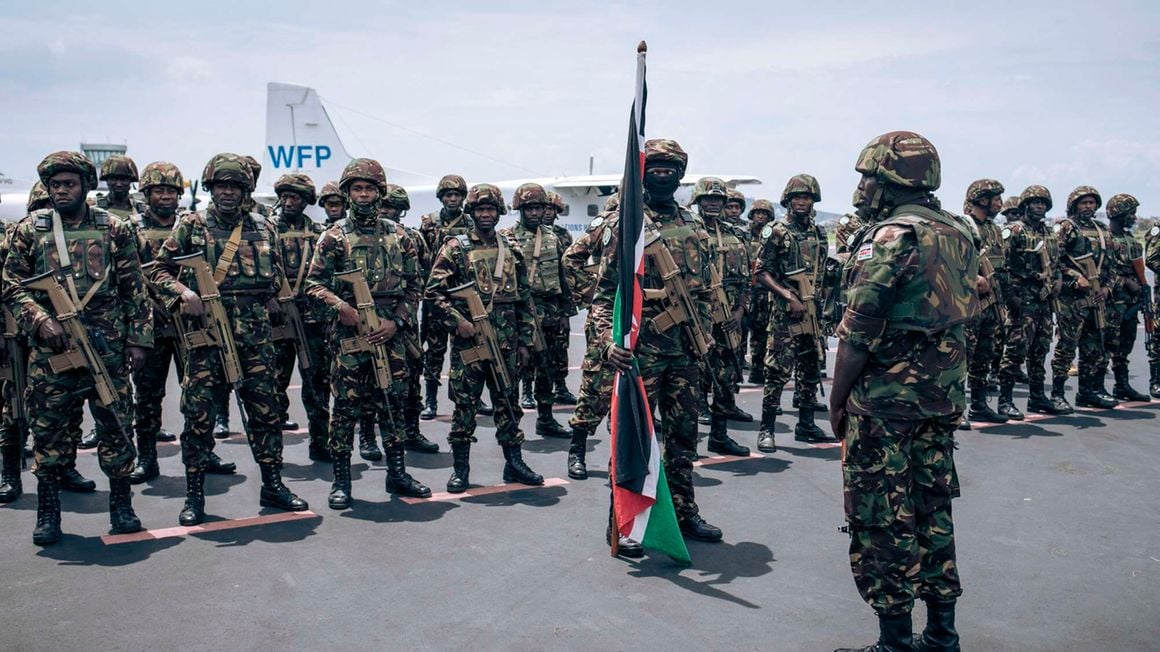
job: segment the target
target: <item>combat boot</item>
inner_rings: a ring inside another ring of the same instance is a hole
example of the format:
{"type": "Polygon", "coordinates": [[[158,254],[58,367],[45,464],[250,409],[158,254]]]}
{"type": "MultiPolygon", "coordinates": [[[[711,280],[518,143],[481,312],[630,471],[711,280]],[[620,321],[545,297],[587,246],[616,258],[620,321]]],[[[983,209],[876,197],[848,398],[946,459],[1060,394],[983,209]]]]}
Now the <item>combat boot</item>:
{"type": "Polygon", "coordinates": [[[763,408],[762,412],[761,427],[758,434],[757,441],[757,447],[760,452],[772,453],[777,451],[775,440],[776,411],[763,408]]]}
{"type": "Polygon", "coordinates": [[[705,393],[701,393],[700,395],[698,407],[699,412],[698,415],[698,423],[705,425],[711,424],[711,410],[705,393]]]}
{"type": "Polygon", "coordinates": [[[279,428],[284,431],[291,430],[296,430],[299,428],[299,424],[295,421],[291,420],[288,415],[285,415],[280,424],[279,428]]]}
{"type": "Polygon", "coordinates": [[[37,512],[37,519],[33,534],[33,541],[35,545],[46,546],[56,544],[61,536],[60,486],[59,479],[53,472],[49,476],[39,478],[37,492],[38,497],[37,512]]]}
{"type": "Polygon", "coordinates": [[[750,384],[763,385],[765,378],[765,370],[763,364],[754,364],[751,369],[748,377],[748,381],[750,384]]]}
{"type": "Polygon", "coordinates": [[[406,449],[416,452],[430,454],[434,454],[439,452],[439,445],[427,439],[420,431],[419,424],[418,410],[407,409],[404,414],[404,424],[405,436],[404,445],[406,449]]]}
{"type": "Polygon", "coordinates": [[[204,492],[205,472],[186,468],[186,498],[183,509],[179,516],[179,524],[183,526],[193,526],[202,523],[205,519],[205,496],[204,492]]]}
{"type": "Polygon", "coordinates": [[[229,475],[236,472],[236,464],[232,462],[224,462],[213,450],[207,452],[206,462],[203,469],[207,473],[223,475],[229,475]]]}
{"type": "Polygon", "coordinates": [[[1027,385],[1030,384],[1030,380],[1028,376],[1024,370],[1020,367],[1015,367],[1013,371],[1013,378],[1015,383],[1027,385]]]}
{"type": "Polygon", "coordinates": [[[368,461],[378,461],[383,459],[383,454],[378,445],[375,433],[376,431],[374,417],[363,419],[360,427],[359,444],[359,454],[362,459],[368,461]]]}
{"type": "MultiPolygon", "coordinates": [[[[640,543],[626,536],[618,536],[617,552],[617,556],[628,558],[639,558],[644,556],[644,550],[640,543]]],[[[611,546],[612,540],[612,536],[611,523],[606,529],[606,544],[611,546]]]]}
{"type": "Polygon", "coordinates": [[[0,448],[0,503],[7,503],[12,502],[19,498],[23,492],[21,472],[22,453],[18,442],[0,448]]]}
{"type": "Polygon", "coordinates": [[[403,444],[386,448],[387,472],[385,486],[387,492],[403,496],[419,498],[427,498],[431,496],[431,489],[417,481],[406,472],[403,444]]]}
{"type": "Polygon", "coordinates": [[[263,463],[259,465],[263,484],[260,491],[260,505],[266,507],[272,507],[289,511],[306,511],[309,507],[308,503],[291,492],[282,482],[280,472],[280,464],[263,463]]]}
{"type": "Polygon", "coordinates": [[[722,540],[723,534],[720,529],[707,523],[699,514],[693,514],[679,519],[679,529],[684,536],[696,540],[708,542],[718,542],[722,540]]]}
{"type": "Polygon", "coordinates": [[[1009,420],[1023,420],[1026,416],[1014,406],[1013,399],[1013,385],[1012,381],[1005,381],[1001,384],[998,404],[998,408],[997,412],[1009,420]]]}
{"type": "Polygon", "coordinates": [[[325,442],[320,442],[312,440],[308,446],[308,458],[314,462],[331,462],[333,459],[325,442]]]}
{"type": "Polygon", "coordinates": [[[160,475],[156,447],[156,439],[154,435],[146,434],[138,436],[138,455],[135,467],[128,477],[128,482],[132,484],[140,484],[156,478],[160,475]]]}
{"type": "Polygon", "coordinates": [[[453,442],[450,444],[453,460],[453,470],[446,487],[447,491],[454,494],[461,493],[467,490],[469,483],[469,474],[470,468],[469,464],[470,442],[453,442]]]}
{"type": "Polygon", "coordinates": [[[910,652],[915,650],[912,620],[911,613],[890,616],[879,614],[880,639],[874,644],[859,648],[839,648],[834,652],[910,652]]]}
{"type": "Polygon", "coordinates": [[[437,380],[428,380],[425,384],[424,407],[419,416],[420,420],[433,420],[437,415],[437,411],[438,399],[437,395],[440,384],[437,380]]]}
{"type": "Polygon", "coordinates": [[[535,431],[537,435],[555,438],[570,438],[570,434],[554,417],[551,404],[542,404],[537,407],[538,416],[535,426],[535,431]]]}
{"type": "Polygon", "coordinates": [[[1149,396],[1138,391],[1131,387],[1129,383],[1129,375],[1127,368],[1118,368],[1114,370],[1115,382],[1113,393],[1114,398],[1126,401],[1143,402],[1150,402],[1149,396]]]}
{"type": "Polygon", "coordinates": [[[99,438],[94,427],[83,435],[76,447],[83,450],[91,449],[97,447],[99,443],[99,438]]]}
{"type": "Polygon", "coordinates": [[[1076,406],[1103,409],[1109,409],[1118,405],[1118,401],[1113,400],[1110,395],[1105,396],[1100,393],[1104,392],[1102,387],[1097,388],[1097,384],[1094,379],[1081,377],[1079,381],[1079,389],[1076,396],[1076,406]]]}
{"type": "Polygon", "coordinates": [[[813,443],[824,443],[838,441],[835,437],[826,434],[821,428],[816,425],[814,418],[814,411],[812,407],[805,407],[798,410],[799,415],[798,422],[795,426],[794,431],[794,440],[813,443]]]}
{"type": "Polygon", "coordinates": [[[515,482],[527,485],[538,486],[544,484],[544,478],[529,468],[522,458],[521,446],[517,444],[503,447],[503,452],[506,463],[503,470],[503,480],[508,483],[515,482]]]}
{"type": "Polygon", "coordinates": [[[110,534],[125,534],[142,531],[143,527],[132,506],[132,497],[130,481],[126,478],[110,478],[109,510],[110,516],[110,534]]]}
{"type": "Polygon", "coordinates": [[[532,379],[528,377],[524,377],[520,384],[520,396],[519,404],[522,409],[529,410],[535,409],[537,406],[534,395],[533,383],[532,379]]]}
{"type": "Polygon", "coordinates": [[[988,423],[1006,423],[1008,418],[992,410],[988,404],[987,399],[987,388],[973,388],[970,390],[971,396],[971,401],[968,412],[968,418],[973,421],[978,421],[988,423]]]}
{"type": "Polygon", "coordinates": [[[332,455],[333,477],[332,487],[328,499],[328,504],[331,509],[338,510],[344,510],[349,508],[352,502],[351,469],[350,455],[332,455]]]}
{"type": "Polygon", "coordinates": [[[964,431],[968,431],[972,430],[971,422],[967,416],[966,412],[961,414],[959,423],[956,430],[964,431]]]}
{"type": "Polygon", "coordinates": [[[914,650],[921,652],[958,652],[960,648],[959,636],[955,628],[955,598],[945,600],[926,600],[927,612],[927,623],[922,633],[913,635],[914,650]]]}
{"type": "Polygon", "coordinates": [[[575,405],[579,402],[577,396],[571,392],[565,383],[564,378],[556,381],[555,385],[554,400],[554,404],[565,405],[575,405]]]}
{"type": "Polygon", "coordinates": [[[1091,378],[1089,382],[1089,386],[1092,392],[1106,404],[1110,403],[1109,408],[1113,408],[1119,405],[1119,401],[1107,392],[1105,384],[1106,380],[1106,372],[1102,372],[1099,376],[1091,378]]]}
{"type": "Polygon", "coordinates": [[[169,431],[164,429],[162,429],[157,432],[155,439],[159,442],[173,442],[177,441],[178,437],[175,433],[169,431]]]}
{"type": "Polygon", "coordinates": [[[61,489],[77,493],[90,493],[95,492],[96,488],[95,481],[85,478],[74,466],[70,466],[61,470],[59,477],[59,485],[61,489]]]}
{"type": "Polygon", "coordinates": [[[586,466],[586,443],[589,433],[579,428],[573,428],[571,438],[567,461],[567,473],[570,478],[579,480],[583,480],[588,478],[586,466]]]}
{"type": "Polygon", "coordinates": [[[741,445],[729,437],[727,429],[727,418],[723,415],[713,414],[711,420],[708,445],[707,447],[709,452],[723,455],[743,457],[749,456],[750,450],[746,447],[741,445]]]}
{"type": "Polygon", "coordinates": [[[754,417],[740,408],[734,403],[733,408],[724,416],[729,420],[740,422],[749,423],[754,421],[754,417]]]}
{"type": "Polygon", "coordinates": [[[229,412],[229,394],[228,390],[223,392],[220,388],[213,399],[216,410],[213,437],[220,439],[224,439],[230,437],[229,412]]]}
{"type": "Polygon", "coordinates": [[[1066,415],[1074,413],[1074,409],[1065,397],[1066,376],[1057,376],[1053,377],[1050,401],[1051,407],[1046,413],[1056,415],[1066,415]]]}
{"type": "Polygon", "coordinates": [[[1054,406],[1045,393],[1043,384],[1029,384],[1028,411],[1037,413],[1050,414],[1054,406]]]}

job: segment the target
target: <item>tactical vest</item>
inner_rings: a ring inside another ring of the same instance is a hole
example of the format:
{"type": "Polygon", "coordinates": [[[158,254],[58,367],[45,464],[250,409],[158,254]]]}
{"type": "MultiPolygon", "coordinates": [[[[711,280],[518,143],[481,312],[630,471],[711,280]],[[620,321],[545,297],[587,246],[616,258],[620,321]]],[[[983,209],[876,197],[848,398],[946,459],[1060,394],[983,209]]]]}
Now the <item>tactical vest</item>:
{"type": "Polygon", "coordinates": [[[978,298],[975,286],[978,267],[978,255],[974,246],[968,246],[973,237],[965,224],[925,207],[916,205],[905,205],[897,208],[891,216],[869,229],[863,241],[870,242],[881,227],[888,225],[906,226],[914,230],[916,238],[918,257],[916,268],[923,273],[912,276],[897,288],[895,300],[887,315],[889,327],[904,330],[920,331],[928,334],[940,331],[970,320],[978,311],[978,298]]]}
{"type": "MultiPolygon", "coordinates": [[[[71,275],[79,298],[86,296],[95,285],[100,285],[93,295],[93,299],[116,296],[117,288],[108,279],[112,263],[111,218],[108,212],[98,208],[90,207],[91,225],[87,220],[77,227],[63,225],[65,246],[68,251],[71,264],[71,275]]],[[[37,240],[36,273],[41,274],[49,271],[61,272],[61,265],[56,246],[53,227],[54,209],[43,209],[31,214],[37,240]]]]}
{"type": "Polygon", "coordinates": [[[990,219],[978,224],[978,231],[984,247],[986,256],[996,271],[1002,273],[1006,270],[1007,250],[1007,242],[1002,236],[1002,229],[990,219]]]}
{"type": "Polygon", "coordinates": [[[376,219],[374,229],[360,229],[351,218],[338,222],[345,237],[347,256],[349,265],[363,269],[373,297],[402,297],[405,291],[404,277],[398,273],[409,264],[415,265],[417,270],[418,261],[407,261],[404,256],[404,239],[408,237],[402,226],[396,223],[382,219],[376,219]]]}
{"type": "Polygon", "coordinates": [[[1013,227],[1019,229],[1020,241],[1013,244],[1012,256],[1018,256],[1022,275],[1023,282],[1034,281],[1039,284],[1038,297],[1045,300],[1051,291],[1054,281],[1055,271],[1059,259],[1058,240],[1050,236],[1042,221],[1037,229],[1027,222],[1023,222],[1021,226],[1013,227]]]}
{"type": "Polygon", "coordinates": [[[751,271],[749,248],[747,242],[737,233],[737,227],[719,222],[716,228],[710,231],[710,241],[716,244],[717,263],[718,271],[724,286],[746,286],[750,285],[751,271]]]}
{"type": "Polygon", "coordinates": [[[529,230],[521,224],[511,230],[511,236],[519,243],[527,267],[531,292],[537,296],[560,296],[563,292],[560,281],[561,275],[561,253],[562,247],[554,228],[540,227],[535,230],[529,230]],[[541,239],[539,256],[535,256],[535,243],[538,232],[541,239]]]}
{"type": "Polygon", "coordinates": [[[153,226],[147,223],[144,214],[139,213],[134,218],[133,222],[136,228],[136,235],[138,240],[139,256],[142,264],[150,263],[155,259],[162,245],[172,232],[173,226],[167,227],[153,226]]]}
{"type": "MultiPolygon", "coordinates": [[[[689,290],[692,294],[704,286],[702,278],[703,266],[708,262],[706,255],[709,250],[709,245],[702,225],[694,219],[688,211],[679,208],[679,216],[671,221],[662,223],[647,219],[644,227],[646,244],[659,237],[668,249],[686,281],[689,290]]],[[[664,288],[664,282],[652,265],[646,265],[645,288],[664,288]]]]}
{"type": "Polygon", "coordinates": [[[1073,225],[1075,231],[1079,233],[1081,237],[1075,238],[1070,250],[1061,252],[1065,257],[1064,264],[1085,276],[1089,282],[1098,282],[1100,274],[1107,259],[1107,249],[1110,236],[1106,228],[1093,221],[1088,225],[1081,225],[1078,220],[1070,216],[1065,219],[1073,225]]]}
{"type": "Polygon", "coordinates": [[[497,247],[483,247],[476,245],[468,234],[463,234],[454,236],[459,244],[460,266],[466,278],[474,281],[483,301],[487,303],[515,303],[518,299],[518,288],[515,257],[512,248],[513,243],[506,240],[503,235],[496,233],[497,247]],[[497,275],[496,268],[499,255],[499,247],[505,247],[505,252],[502,270],[497,275]]]}
{"type": "MultiPolygon", "coordinates": [[[[239,214],[239,219],[249,219],[255,228],[243,227],[237,253],[224,279],[219,285],[219,290],[223,295],[272,293],[278,290],[271,285],[274,273],[273,245],[268,235],[266,218],[258,213],[239,214]]],[[[222,253],[233,232],[233,227],[220,223],[214,212],[204,213],[205,252],[210,268],[215,269],[222,253]]]]}
{"type": "Polygon", "coordinates": [[[304,225],[302,230],[292,230],[286,222],[278,221],[278,233],[279,249],[282,259],[284,271],[292,291],[298,296],[302,296],[303,281],[313,258],[315,247],[322,231],[321,226],[316,224],[307,216],[303,216],[304,225]]]}

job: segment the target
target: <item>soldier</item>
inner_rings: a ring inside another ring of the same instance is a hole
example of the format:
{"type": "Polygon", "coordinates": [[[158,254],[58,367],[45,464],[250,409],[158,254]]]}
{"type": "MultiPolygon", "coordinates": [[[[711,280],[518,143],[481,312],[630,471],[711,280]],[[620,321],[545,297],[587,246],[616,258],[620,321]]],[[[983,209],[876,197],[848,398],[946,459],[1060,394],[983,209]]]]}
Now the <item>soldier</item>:
{"type": "MultiPolygon", "coordinates": [[[[554,388],[553,403],[563,405],[577,405],[578,398],[568,389],[566,382],[568,373],[569,361],[568,349],[570,344],[570,318],[579,313],[574,303],[564,321],[565,328],[561,338],[549,338],[547,342],[548,352],[547,356],[554,388]]],[[[555,223],[559,215],[564,213],[567,207],[561,195],[551,191],[547,192],[549,203],[544,205],[544,213],[540,223],[552,227],[561,243],[561,251],[566,251],[573,243],[573,238],[568,229],[555,223]]]]}
{"type": "Polygon", "coordinates": [[[416,327],[419,296],[420,265],[415,244],[400,225],[380,217],[380,205],[387,192],[386,175],[381,165],[373,159],[359,158],[345,166],[339,188],[351,199],[349,216],[328,229],[319,241],[307,281],[308,294],[331,315],[330,350],[336,362],[331,391],[335,398],[330,427],[330,450],[333,460],[334,480],[327,504],[334,510],[348,509],[352,501],[350,467],[354,428],[368,405],[372,406],[383,437],[387,466],[386,491],[412,497],[430,497],[430,489],[413,479],[405,470],[404,429],[396,415],[401,415],[407,391],[407,355],[404,339],[405,332],[416,327]],[[367,334],[355,297],[354,282],[337,277],[338,272],[361,270],[359,282],[365,282],[373,301],[379,327],[367,334]],[[376,380],[377,373],[374,347],[384,347],[391,387],[381,389],[376,380]],[[365,339],[363,347],[354,346],[365,339]]]}
{"type": "Polygon", "coordinates": [[[1021,198],[1020,194],[1010,195],[1004,202],[1000,212],[1006,220],[1006,224],[1012,224],[1021,220],[1023,215],[1023,209],[1020,204],[1021,198]]]}
{"type": "MultiPolygon", "coordinates": [[[[998,348],[992,363],[992,371],[987,383],[990,389],[994,379],[1001,386],[1000,378],[1005,349],[1009,347],[1014,339],[1022,337],[1022,334],[1013,332],[1013,326],[1011,317],[1013,296],[1016,292],[1012,287],[1011,291],[1004,291],[1004,297],[1007,302],[1007,318],[996,333],[998,348]]],[[[1006,225],[1010,226],[1021,220],[1023,212],[1020,206],[1021,194],[1014,194],[1005,199],[1000,214],[1004,216],[1006,225]]],[[[1014,376],[1017,383],[1027,384],[1029,380],[1026,374],[1021,367],[1014,370],[1014,376]]],[[[1001,414],[1010,417],[1001,410],[997,410],[1001,414]]]]}
{"type": "Polygon", "coordinates": [[[108,194],[97,196],[97,206],[123,219],[135,217],[139,211],[130,198],[131,185],[139,181],[138,169],[134,161],[128,156],[121,154],[112,154],[103,161],[100,170],[99,180],[105,182],[108,188],[108,194]]]}
{"type": "Polygon", "coordinates": [[[335,182],[330,182],[324,185],[319,195],[319,204],[323,209],[326,215],[326,221],[327,225],[332,225],[345,217],[349,202],[345,196],[340,191],[335,182]]]}
{"type": "Polygon", "coordinates": [[[13,231],[3,271],[3,296],[23,332],[29,335],[33,344],[28,363],[28,387],[26,392],[35,457],[34,474],[38,480],[37,523],[32,536],[36,545],[52,545],[60,539],[60,470],[75,460],[75,444],[67,428],[71,420],[79,420],[86,399],[95,421],[98,440],[98,457],[102,471],[109,477],[111,534],[141,531],[141,523],[133,511],[128,476],[133,471],[136,452],[128,436],[131,395],[128,372],[139,370],[153,341],[151,310],[146,297],[136,240],[129,225],[99,208],[86,206],[86,193],[97,186],[96,170],[81,153],[62,151],[48,155],[36,169],[52,198],[53,208],[34,212],[13,231]],[[97,403],[93,374],[86,367],[54,372],[58,354],[80,346],[58,320],[74,316],[55,314],[46,292],[25,287],[24,282],[46,274],[64,286],[106,370],[114,399],[108,406],[97,403]]]}
{"type": "MultiPolygon", "coordinates": [[[[1153,272],[1154,283],[1153,294],[1153,315],[1160,313],[1160,225],[1153,225],[1147,232],[1145,236],[1145,261],[1147,268],[1153,272]]],[[[1160,398],[1160,338],[1153,334],[1149,339],[1147,348],[1150,382],[1149,394],[1155,398],[1160,398]]]]}
{"type": "Polygon", "coordinates": [[[835,440],[815,424],[816,395],[823,363],[820,342],[819,301],[815,288],[819,287],[828,244],[825,230],[812,219],[814,203],[821,200],[819,183],[812,175],[802,174],[790,178],[779,201],[787,211],[786,217],[764,227],[761,235],[762,247],[754,266],[755,280],[769,290],[771,307],[768,329],[768,348],[764,362],[766,368],[762,402],[762,418],[758,438],[758,449],[765,452],[776,452],[775,422],[782,392],[793,372],[795,383],[795,405],[798,409],[798,421],[794,428],[795,440],[807,442],[829,442],[835,440]]]}
{"type": "Polygon", "coordinates": [[[741,216],[745,210],[747,202],[742,192],[731,188],[727,190],[727,199],[723,208],[721,217],[725,221],[731,224],[739,226],[744,226],[741,216]]]}
{"type": "Polygon", "coordinates": [[[326,351],[325,318],[307,296],[305,280],[320,236],[325,229],[305,214],[305,208],[316,203],[316,191],[312,179],[302,173],[281,175],[274,185],[280,208],[279,214],[272,219],[277,235],[279,252],[284,266],[289,299],[280,298],[279,302],[292,301],[300,319],[305,341],[297,342],[298,335],[285,313],[275,316],[275,330],[274,347],[277,366],[275,380],[278,413],[284,423],[289,421],[288,411],[290,403],[287,391],[297,362],[301,383],[301,398],[307,417],[309,442],[307,455],[311,461],[327,461],[329,457],[329,370],[324,367],[329,359],[326,351]],[[307,360],[300,360],[300,349],[306,353],[307,360]]]}
{"type": "MultiPolygon", "coordinates": [[[[25,453],[24,447],[27,440],[27,419],[19,419],[15,402],[23,398],[25,389],[16,385],[15,378],[0,383],[3,401],[0,416],[0,503],[14,502],[23,494],[22,470],[25,453]]],[[[4,359],[3,365],[15,369],[19,366],[27,379],[28,339],[19,329],[10,308],[6,305],[1,305],[4,321],[3,336],[0,340],[0,358],[4,359]]],[[[27,211],[31,213],[42,208],[51,208],[52,202],[42,183],[38,180],[31,190],[26,206],[27,211]]],[[[0,270],[7,257],[12,235],[20,223],[14,221],[6,224],[0,239],[0,270]]]]}
{"type": "Polygon", "coordinates": [[[851,539],[849,560],[858,591],[879,617],[880,640],[863,650],[958,650],[958,636],[954,626],[955,601],[961,593],[956,561],[951,499],[959,494],[954,462],[954,433],[965,404],[963,381],[966,371],[964,324],[977,312],[975,284],[979,260],[966,224],[943,210],[933,194],[941,180],[939,157],[931,142],[913,132],[891,132],[875,139],[862,151],[855,169],[863,175],[857,190],[871,225],[855,243],[843,272],[848,302],[837,332],[839,343],[830,402],[831,428],[843,440],[845,509],[851,539]],[[926,628],[918,637],[913,637],[911,613],[917,590],[929,609],[926,628]]]}
{"type": "MultiPolygon", "coordinates": [[[[751,356],[750,372],[748,382],[752,384],[763,385],[765,381],[765,368],[764,359],[767,351],[768,333],[768,324],[770,312],[770,297],[768,289],[753,280],[750,285],[751,298],[747,315],[751,356]]],[[[772,202],[765,199],[756,199],[748,214],[749,224],[750,261],[756,261],[763,243],[760,235],[766,225],[773,221],[775,216],[772,202]]]]}
{"type": "Polygon", "coordinates": [[[1045,215],[1052,205],[1052,199],[1047,187],[1035,185],[1026,188],[1019,196],[1019,209],[1023,219],[1008,225],[1005,230],[1007,245],[1009,288],[1007,295],[1009,310],[1008,342],[1003,353],[1000,375],[1000,390],[998,412],[1010,419],[1021,420],[1024,416],[1013,404],[1013,388],[1018,379],[1018,369],[1026,360],[1029,391],[1028,411],[1050,414],[1069,414],[1073,411],[1061,392],[1049,400],[1044,391],[1045,374],[1044,363],[1051,344],[1052,320],[1062,284],[1057,241],[1045,224],[1045,215]]]}
{"type": "MultiPolygon", "coordinates": [[[[506,240],[514,242],[520,249],[528,274],[534,319],[545,349],[534,353],[532,363],[523,367],[522,377],[534,379],[533,398],[537,411],[536,434],[544,437],[567,438],[571,435],[555,419],[552,413],[555,395],[553,370],[559,363],[552,357],[557,354],[549,349],[548,342],[567,341],[570,332],[569,317],[575,313],[561,261],[566,248],[555,230],[540,223],[544,210],[551,202],[543,187],[535,183],[524,183],[515,190],[511,209],[519,211],[520,219],[514,227],[500,230],[500,235],[506,240]]],[[[529,388],[525,385],[525,399],[529,388]]]]}
{"type": "Polygon", "coordinates": [[[1149,402],[1149,396],[1134,389],[1129,383],[1128,358],[1135,344],[1138,328],[1138,314],[1146,301],[1150,300],[1146,285],[1142,285],[1139,281],[1132,261],[1143,258],[1143,248],[1132,232],[1139,203],[1132,195],[1118,194],[1109,199],[1106,210],[1110,228],[1109,265],[1112,278],[1112,292],[1107,307],[1106,354],[1098,374],[1101,379],[1106,373],[1107,360],[1110,356],[1114,377],[1113,397],[1120,400],[1149,402]]]}
{"type": "Polygon", "coordinates": [[[983,269],[978,276],[980,285],[980,313],[969,321],[965,329],[969,377],[970,401],[968,416],[971,420],[990,423],[1005,423],[1009,418],[990,409],[987,399],[988,379],[993,359],[1001,350],[999,346],[1000,330],[1007,307],[1005,296],[1008,282],[1006,271],[1007,250],[1005,235],[1009,238],[1010,230],[1001,230],[993,220],[1002,207],[1002,195],[1004,188],[1000,182],[990,179],[979,179],[969,184],[964,201],[965,218],[973,220],[980,244],[980,259],[983,263],[983,269]]]}
{"type": "Polygon", "coordinates": [[[1098,191],[1090,186],[1079,186],[1067,198],[1067,217],[1053,227],[1059,248],[1063,283],[1057,316],[1057,340],[1052,361],[1053,382],[1052,398],[1063,397],[1069,368],[1079,348],[1079,388],[1076,398],[1076,405],[1106,409],[1114,407],[1119,403],[1106,392],[1101,371],[1104,367],[1104,333],[1106,304],[1111,292],[1109,284],[1111,276],[1107,258],[1110,237],[1106,227],[1095,221],[1095,212],[1103,202],[1098,191]]]}
{"type": "MultiPolygon", "coordinates": [[[[646,252],[643,268],[642,326],[633,352],[612,342],[612,316],[619,276],[615,234],[618,217],[611,218],[606,230],[603,267],[592,306],[609,365],[624,371],[637,364],[651,405],[658,406],[662,420],[663,461],[681,532],[688,537],[713,543],[722,540],[722,531],[704,520],[695,501],[693,482],[693,463],[696,458],[698,396],[700,392],[700,369],[697,358],[709,349],[688,334],[696,327],[709,334],[713,324],[709,309],[712,299],[710,269],[705,263],[711,261],[710,237],[700,220],[678,204],[673,197],[686,170],[688,157],[676,141],[651,139],[644,145],[645,241],[654,243],[646,252]],[[686,324],[656,321],[668,308],[665,300],[650,298],[667,283],[658,272],[658,256],[663,260],[671,258],[699,309],[686,324]]],[[[622,537],[622,555],[640,556],[639,544],[622,537]]]]}
{"type": "Polygon", "coordinates": [[[736,395],[741,379],[740,350],[730,345],[730,337],[740,341],[741,325],[750,300],[751,266],[743,228],[726,222],[722,216],[729,192],[723,180],[713,177],[705,177],[696,182],[692,195],[692,202],[703,222],[702,228],[709,233],[710,262],[713,266],[714,286],[720,285],[722,292],[712,292],[718,305],[713,334],[714,344],[705,359],[707,382],[702,381],[702,387],[711,386],[709,452],[726,455],[747,456],[750,450],[728,437],[727,420],[752,421],[752,416],[740,410],[736,403],[736,395]]]}
{"type": "MultiPolygon", "coordinates": [[[[253,174],[241,156],[224,152],[213,157],[204,168],[200,183],[211,194],[212,202],[206,210],[182,215],[157,255],[152,280],[169,299],[180,299],[182,316],[195,323],[208,310],[199,293],[207,290],[181,282],[177,258],[201,253],[214,274],[226,318],[231,325],[241,377],[237,389],[246,409],[242,424],[255,462],[259,465],[262,479],[260,505],[291,511],[308,510],[308,504],[291,492],[281,481],[283,443],[275,387],[276,364],[269,310],[278,307],[274,299],[285,278],[274,225],[260,214],[243,211],[244,200],[254,189],[253,174]]],[[[186,469],[186,500],[178,522],[184,526],[200,524],[205,518],[204,480],[212,438],[216,396],[227,394],[220,389],[227,386],[222,345],[189,347],[182,401],[185,426],[181,436],[182,459],[186,469]]]]}

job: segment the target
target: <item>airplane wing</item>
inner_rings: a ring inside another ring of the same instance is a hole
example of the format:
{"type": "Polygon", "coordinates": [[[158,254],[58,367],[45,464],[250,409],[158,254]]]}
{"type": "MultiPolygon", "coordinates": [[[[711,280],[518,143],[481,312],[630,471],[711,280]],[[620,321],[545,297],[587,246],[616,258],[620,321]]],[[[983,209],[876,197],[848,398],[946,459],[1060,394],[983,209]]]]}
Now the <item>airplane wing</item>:
{"type": "MultiPolygon", "coordinates": [[[[611,186],[618,186],[622,179],[621,175],[588,175],[586,176],[571,176],[546,182],[556,188],[579,190],[611,186]]],[[[730,187],[735,187],[741,185],[762,185],[761,179],[747,175],[725,174],[687,174],[682,179],[681,185],[694,185],[698,179],[708,176],[720,177],[730,187]]]]}

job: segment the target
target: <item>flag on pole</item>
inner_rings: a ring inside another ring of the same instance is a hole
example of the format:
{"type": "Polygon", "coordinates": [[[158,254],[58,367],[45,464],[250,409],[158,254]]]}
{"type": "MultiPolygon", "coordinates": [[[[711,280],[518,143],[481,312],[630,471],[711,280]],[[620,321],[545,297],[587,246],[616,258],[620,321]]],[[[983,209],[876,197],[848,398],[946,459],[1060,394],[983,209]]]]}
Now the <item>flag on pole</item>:
{"type": "MultiPolygon", "coordinates": [[[[610,416],[612,458],[610,470],[614,520],[618,533],[686,564],[691,561],[677,522],[670,492],[665,478],[659,445],[653,428],[652,415],[639,369],[618,373],[614,379],[610,416]]],[[[631,112],[624,176],[621,191],[617,239],[618,283],[613,316],[613,342],[624,348],[634,351],[641,323],[642,303],[641,281],[644,271],[643,238],[644,212],[643,191],[645,106],[647,94],[645,79],[646,44],[641,41],[637,51],[636,93],[631,112]]]]}

